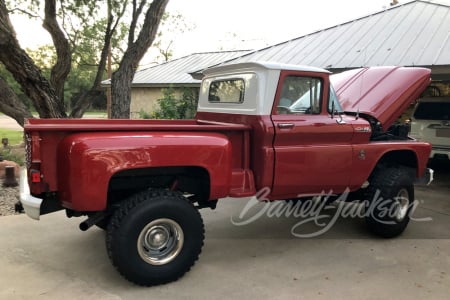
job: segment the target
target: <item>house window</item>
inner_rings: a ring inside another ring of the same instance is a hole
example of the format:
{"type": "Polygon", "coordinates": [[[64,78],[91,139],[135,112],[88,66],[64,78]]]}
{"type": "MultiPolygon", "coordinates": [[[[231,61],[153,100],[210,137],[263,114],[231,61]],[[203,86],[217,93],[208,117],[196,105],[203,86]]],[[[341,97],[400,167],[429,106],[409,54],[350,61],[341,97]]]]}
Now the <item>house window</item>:
{"type": "Polygon", "coordinates": [[[225,80],[221,80],[213,81],[210,85],[208,99],[209,102],[226,103],[242,103],[244,100],[244,79],[227,79],[225,80]]]}

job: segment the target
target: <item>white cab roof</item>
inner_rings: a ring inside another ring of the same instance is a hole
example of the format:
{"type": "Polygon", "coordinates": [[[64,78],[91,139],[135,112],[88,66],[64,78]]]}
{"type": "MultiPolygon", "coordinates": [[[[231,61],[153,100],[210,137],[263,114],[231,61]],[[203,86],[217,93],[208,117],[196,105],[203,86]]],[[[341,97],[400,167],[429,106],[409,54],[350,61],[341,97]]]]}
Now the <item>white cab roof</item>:
{"type": "Polygon", "coordinates": [[[255,69],[255,68],[271,70],[282,70],[301,71],[310,72],[327,73],[331,73],[324,69],[320,68],[300,65],[286,64],[276,62],[264,61],[257,61],[255,62],[250,62],[231,64],[227,64],[209,68],[203,71],[203,75],[210,75],[216,73],[223,73],[228,71],[239,70],[241,71],[247,69],[255,69]]]}

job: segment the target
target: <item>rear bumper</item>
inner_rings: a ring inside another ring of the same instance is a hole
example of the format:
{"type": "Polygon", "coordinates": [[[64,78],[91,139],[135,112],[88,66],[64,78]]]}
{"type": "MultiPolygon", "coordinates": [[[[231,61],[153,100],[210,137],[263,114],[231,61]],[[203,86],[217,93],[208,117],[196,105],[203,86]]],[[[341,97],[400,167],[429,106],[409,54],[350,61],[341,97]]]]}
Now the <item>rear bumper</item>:
{"type": "Polygon", "coordinates": [[[417,179],[416,178],[415,184],[420,185],[429,185],[434,179],[434,170],[430,168],[426,168],[424,173],[423,176],[417,179]]]}
{"type": "Polygon", "coordinates": [[[43,200],[43,199],[35,197],[30,194],[30,191],[27,178],[27,170],[23,169],[20,174],[20,201],[26,213],[30,218],[38,220],[40,219],[40,210],[43,200]]]}

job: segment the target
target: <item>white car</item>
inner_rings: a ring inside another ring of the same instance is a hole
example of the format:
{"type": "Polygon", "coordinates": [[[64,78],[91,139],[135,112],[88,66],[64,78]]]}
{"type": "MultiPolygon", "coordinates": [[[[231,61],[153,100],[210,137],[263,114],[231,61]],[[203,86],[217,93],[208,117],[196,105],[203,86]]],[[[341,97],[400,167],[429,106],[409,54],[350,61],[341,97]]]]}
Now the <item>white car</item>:
{"type": "Polygon", "coordinates": [[[423,98],[418,101],[411,118],[411,129],[410,136],[418,140],[428,142],[432,144],[432,151],[429,158],[439,158],[450,159],[450,97],[434,97],[432,98],[423,98]]]}

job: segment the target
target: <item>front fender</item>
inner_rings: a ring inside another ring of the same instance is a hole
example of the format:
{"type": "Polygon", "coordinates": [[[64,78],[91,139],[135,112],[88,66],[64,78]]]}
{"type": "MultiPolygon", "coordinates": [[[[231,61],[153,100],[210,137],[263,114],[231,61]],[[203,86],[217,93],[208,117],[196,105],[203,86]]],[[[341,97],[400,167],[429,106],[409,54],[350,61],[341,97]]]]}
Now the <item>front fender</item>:
{"type": "Polygon", "coordinates": [[[153,167],[192,166],[201,167],[209,171],[211,190],[210,198],[217,198],[225,196],[229,190],[231,179],[231,144],[225,135],[206,132],[102,132],[96,133],[83,133],[68,135],[58,146],[58,195],[64,207],[79,211],[100,211],[106,208],[108,186],[111,178],[116,172],[132,169],[153,167]]]}
{"type": "Polygon", "coordinates": [[[416,178],[423,176],[431,149],[431,145],[427,143],[412,141],[398,141],[374,142],[367,144],[360,144],[354,145],[353,150],[352,167],[350,187],[351,190],[358,190],[369,177],[376,166],[378,164],[386,159],[392,162],[412,167],[416,170],[416,178]]]}

